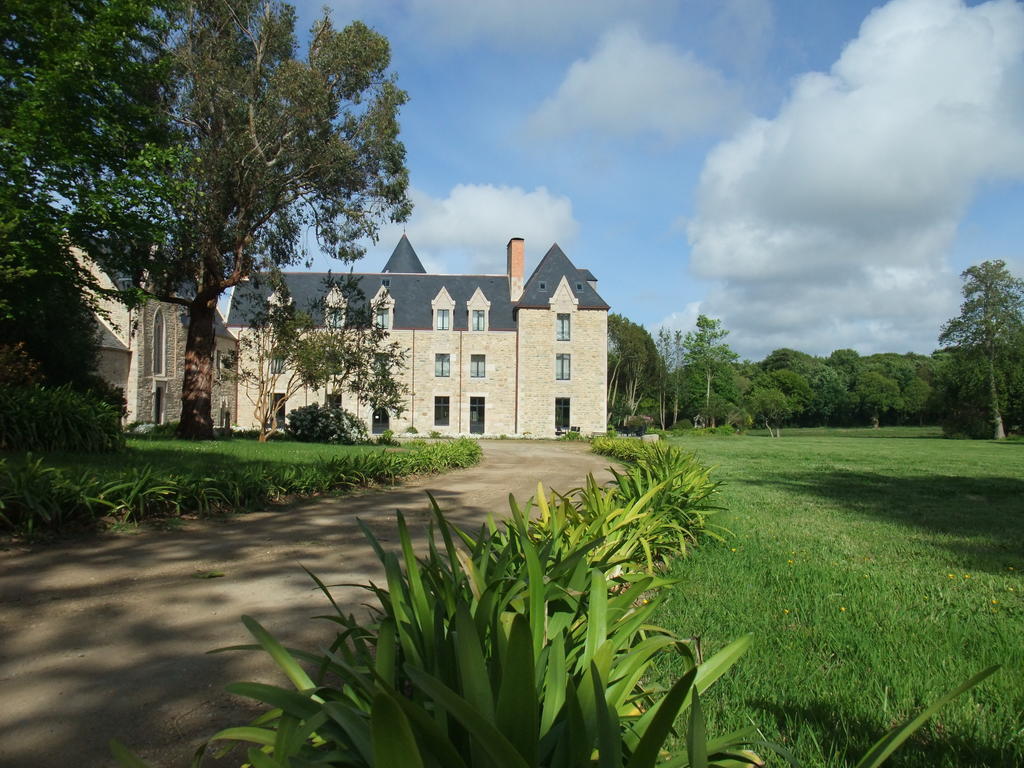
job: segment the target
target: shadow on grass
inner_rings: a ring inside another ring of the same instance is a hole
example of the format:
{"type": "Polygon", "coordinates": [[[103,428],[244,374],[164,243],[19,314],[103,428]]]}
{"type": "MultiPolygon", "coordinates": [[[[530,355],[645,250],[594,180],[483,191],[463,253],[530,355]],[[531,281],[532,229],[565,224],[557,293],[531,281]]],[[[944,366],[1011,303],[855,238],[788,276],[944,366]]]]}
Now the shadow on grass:
{"type": "MultiPolygon", "coordinates": [[[[800,730],[810,728],[823,753],[835,764],[852,765],[863,757],[891,726],[852,716],[848,713],[838,710],[829,702],[817,701],[805,706],[783,704],[761,700],[748,702],[751,707],[774,719],[779,732],[795,740],[800,730]]],[[[891,768],[912,767],[954,766],[958,768],[1010,768],[1017,765],[1017,756],[1013,755],[1009,747],[998,749],[979,744],[976,740],[944,731],[941,725],[942,715],[941,711],[905,742],[885,764],[891,768]]],[[[917,707],[913,712],[908,712],[900,724],[917,713],[917,707]]]]}
{"type": "Polygon", "coordinates": [[[839,508],[946,537],[939,545],[949,547],[962,561],[963,565],[977,570],[1004,571],[1008,565],[1020,568],[1024,555],[1024,480],[1007,477],[972,478],[937,475],[921,477],[901,477],[877,473],[832,471],[793,473],[767,479],[746,481],[753,485],[782,487],[794,494],[824,499],[839,508]]]}

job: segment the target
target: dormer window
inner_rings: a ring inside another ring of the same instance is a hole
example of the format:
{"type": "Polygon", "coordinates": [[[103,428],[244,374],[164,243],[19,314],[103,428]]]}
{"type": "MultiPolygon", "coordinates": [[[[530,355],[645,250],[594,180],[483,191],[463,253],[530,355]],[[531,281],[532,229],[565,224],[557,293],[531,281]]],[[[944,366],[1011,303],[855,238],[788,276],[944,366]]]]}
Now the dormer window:
{"type": "Polygon", "coordinates": [[[576,283],[576,289],[577,291],[581,291],[582,289],[582,283],[578,283],[580,282],[576,283]]]}
{"type": "Polygon", "coordinates": [[[541,281],[539,284],[539,290],[544,291],[546,290],[546,282],[541,281]]]}
{"type": "Polygon", "coordinates": [[[486,330],[486,315],[485,310],[475,309],[472,312],[472,331],[482,331],[486,330]]]}
{"type": "Polygon", "coordinates": [[[386,308],[378,308],[376,312],[376,318],[375,323],[378,328],[385,329],[389,329],[389,310],[386,308]]]}
{"type": "Polygon", "coordinates": [[[337,329],[344,327],[344,310],[340,308],[329,308],[326,314],[326,324],[328,328],[337,329]]]}
{"type": "Polygon", "coordinates": [[[450,329],[450,310],[446,309],[438,309],[436,312],[436,329],[445,331],[450,329]]]}
{"type": "Polygon", "coordinates": [[[390,279],[384,278],[386,279],[382,279],[382,286],[385,287],[389,287],[391,283],[390,279]]]}

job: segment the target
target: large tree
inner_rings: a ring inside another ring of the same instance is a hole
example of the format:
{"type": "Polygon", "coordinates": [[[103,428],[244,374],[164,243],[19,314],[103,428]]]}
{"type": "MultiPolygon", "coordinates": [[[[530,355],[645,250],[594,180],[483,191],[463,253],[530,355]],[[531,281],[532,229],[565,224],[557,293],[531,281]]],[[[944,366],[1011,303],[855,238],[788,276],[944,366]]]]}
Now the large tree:
{"type": "Polygon", "coordinates": [[[615,422],[637,413],[642,400],[656,391],[657,385],[663,378],[662,363],[650,333],[642,326],[621,315],[611,313],[608,319],[608,389],[607,402],[609,420],[615,422]]]}
{"type": "Polygon", "coordinates": [[[1011,274],[1002,260],[992,260],[970,267],[961,274],[964,284],[962,288],[964,299],[959,316],[950,320],[943,326],[939,339],[941,344],[955,347],[968,359],[974,361],[984,374],[987,387],[987,404],[994,439],[1002,439],[1006,436],[999,387],[1000,372],[1008,358],[1016,351],[1015,346],[1024,325],[1024,282],[1011,274]]]}
{"type": "Polygon", "coordinates": [[[731,364],[739,358],[724,341],[729,331],[723,328],[720,320],[700,314],[697,319],[695,330],[688,332],[683,340],[684,363],[690,374],[701,381],[703,392],[703,402],[699,410],[704,423],[713,423],[713,417],[711,410],[713,385],[716,379],[732,379],[731,364]]]}
{"type": "Polygon", "coordinates": [[[321,251],[346,262],[359,258],[365,250],[359,243],[375,239],[382,222],[405,220],[411,210],[404,147],[398,139],[398,110],[407,98],[388,71],[390,56],[388,41],[358,21],[337,30],[325,14],[314,23],[304,57],[298,57],[294,7],[274,0],[191,0],[176,21],[174,90],[170,111],[190,160],[182,167],[180,191],[174,206],[174,231],[137,272],[158,299],[184,306],[189,316],[179,436],[204,439],[212,436],[211,402],[214,315],[220,295],[255,272],[300,262],[306,255],[301,246],[311,230],[321,251]]]}
{"type": "Polygon", "coordinates": [[[86,381],[96,358],[90,296],[99,287],[92,275],[75,257],[71,245],[82,246],[99,260],[118,249],[122,241],[153,242],[161,231],[164,174],[154,171],[165,167],[174,155],[168,144],[167,125],[160,106],[167,59],[164,53],[166,22],[162,0],[67,0],[63,2],[7,0],[0,16],[0,226],[0,345],[17,345],[39,361],[44,378],[53,383],[86,381]]]}

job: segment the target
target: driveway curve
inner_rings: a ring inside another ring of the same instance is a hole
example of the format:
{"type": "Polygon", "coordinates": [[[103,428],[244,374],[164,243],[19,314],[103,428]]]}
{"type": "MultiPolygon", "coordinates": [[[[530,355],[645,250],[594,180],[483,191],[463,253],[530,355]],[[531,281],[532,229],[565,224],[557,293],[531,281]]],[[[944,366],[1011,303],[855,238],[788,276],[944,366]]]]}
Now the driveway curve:
{"type": "MultiPolygon", "coordinates": [[[[362,519],[385,541],[395,541],[395,510],[402,510],[420,538],[430,514],[425,492],[431,492],[447,515],[464,528],[476,528],[488,515],[507,516],[509,492],[522,502],[535,493],[537,482],[562,492],[582,484],[588,472],[606,480],[609,460],[590,453],[585,442],[483,441],[484,457],[479,466],[442,475],[416,479],[390,489],[306,500],[285,508],[219,520],[192,521],[179,530],[98,536],[44,547],[13,547],[0,554],[0,766],[114,766],[106,742],[116,736],[154,766],[187,766],[197,745],[221,727],[239,723],[253,711],[246,702],[223,691],[226,684],[239,679],[283,683],[264,654],[241,652],[207,655],[208,650],[252,641],[238,620],[242,614],[251,614],[288,645],[317,649],[331,640],[330,624],[308,620],[330,608],[300,566],[305,566],[328,584],[363,583],[383,575],[355,520],[362,519]]],[[[368,593],[346,586],[331,591],[346,611],[359,611],[368,593]]]]}

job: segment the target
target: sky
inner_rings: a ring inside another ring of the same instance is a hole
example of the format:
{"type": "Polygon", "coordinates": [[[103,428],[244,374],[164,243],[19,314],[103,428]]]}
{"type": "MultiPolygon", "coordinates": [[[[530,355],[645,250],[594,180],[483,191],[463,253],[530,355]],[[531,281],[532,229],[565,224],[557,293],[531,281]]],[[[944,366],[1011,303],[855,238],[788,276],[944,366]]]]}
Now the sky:
{"type": "MultiPolygon", "coordinates": [[[[429,271],[503,273],[507,240],[525,237],[527,275],[555,241],[579,267],[597,275],[599,292],[615,311],[649,328],[691,329],[699,312],[721,319],[733,349],[753,361],[782,346],[825,356],[835,349],[930,353],[943,322],[958,313],[961,270],[987,259],[1004,259],[1017,276],[1024,275],[1024,4],[1015,0],[892,0],[885,4],[850,0],[331,0],[326,5],[337,25],[359,18],[391,40],[394,75],[410,97],[400,116],[415,209],[405,225],[389,225],[354,270],[379,271],[404,230],[429,271]]],[[[323,0],[298,1],[299,27],[307,30],[325,6],[323,0]]]]}

